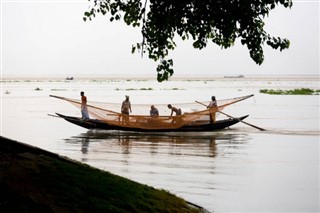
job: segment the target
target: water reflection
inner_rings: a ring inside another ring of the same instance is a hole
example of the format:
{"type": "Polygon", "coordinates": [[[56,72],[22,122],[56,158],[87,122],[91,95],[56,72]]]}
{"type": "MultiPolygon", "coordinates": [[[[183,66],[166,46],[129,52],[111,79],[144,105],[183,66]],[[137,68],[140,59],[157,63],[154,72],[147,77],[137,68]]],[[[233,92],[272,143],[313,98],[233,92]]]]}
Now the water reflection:
{"type": "Polygon", "coordinates": [[[217,132],[191,133],[144,133],[113,131],[88,131],[73,137],[67,139],[65,149],[72,149],[73,153],[67,155],[93,166],[153,187],[165,189],[180,196],[213,210],[212,200],[218,199],[215,195],[222,192],[226,193],[236,189],[233,188],[238,186],[237,182],[247,173],[246,168],[238,164],[241,162],[246,161],[249,137],[246,133],[233,130],[217,132]],[[232,181],[236,181],[235,185],[232,181]]]}
{"type": "Polygon", "coordinates": [[[81,150],[83,154],[86,154],[88,151],[89,142],[89,138],[82,138],[82,142],[81,140],[82,145],[82,149],[81,150]]]}
{"type": "Polygon", "coordinates": [[[243,212],[252,207],[252,212],[259,212],[261,205],[266,212],[285,206],[289,202],[308,210],[310,203],[315,203],[313,198],[318,198],[314,185],[318,182],[317,169],[318,163],[317,142],[312,142],[317,140],[315,136],[297,138],[296,136],[276,135],[265,133],[248,134],[235,130],[230,130],[212,133],[161,133],[156,134],[112,131],[89,131],[70,138],[66,140],[64,149],[68,150],[68,156],[98,168],[153,187],[167,190],[185,199],[204,207],[210,211],[221,212],[233,212],[238,209],[243,212]],[[278,199],[273,196],[278,193],[283,199],[279,205],[278,199]],[[282,187],[279,192],[279,187],[284,183],[291,187],[282,187]],[[269,206],[263,206],[267,200],[269,206]],[[297,192],[297,185],[302,189],[297,192]],[[293,182],[283,182],[286,180],[293,180],[293,182]],[[301,204],[297,201],[305,201],[301,204]],[[303,197],[309,198],[304,200],[303,197]]]}
{"type": "Polygon", "coordinates": [[[241,148],[240,144],[245,144],[248,138],[246,134],[234,132],[228,133],[222,132],[212,133],[210,132],[198,133],[145,133],[115,131],[90,130],[86,132],[68,139],[66,139],[66,143],[76,145],[81,145],[81,151],[84,155],[88,154],[91,146],[94,152],[104,152],[107,148],[110,152],[112,148],[120,148],[122,155],[129,155],[143,150],[149,152],[150,155],[164,154],[166,149],[168,155],[173,155],[180,156],[178,155],[198,156],[215,157],[219,154],[217,148],[218,143],[221,149],[228,148],[238,149],[241,148]],[[99,145],[96,144],[100,144],[99,150],[93,148],[99,145]]]}

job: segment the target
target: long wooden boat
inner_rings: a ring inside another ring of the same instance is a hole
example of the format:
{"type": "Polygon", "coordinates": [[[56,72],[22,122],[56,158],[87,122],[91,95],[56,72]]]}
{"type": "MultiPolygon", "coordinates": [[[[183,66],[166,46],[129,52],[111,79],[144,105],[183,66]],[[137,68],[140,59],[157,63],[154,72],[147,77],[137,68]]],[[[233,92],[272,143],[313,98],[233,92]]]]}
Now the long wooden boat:
{"type": "MultiPolygon", "coordinates": [[[[88,129],[120,130],[127,131],[152,132],[170,132],[193,131],[211,131],[223,129],[231,126],[245,119],[248,115],[236,118],[231,116],[227,119],[219,120],[214,119],[220,114],[226,114],[222,112],[225,107],[253,96],[252,94],[247,96],[239,97],[231,99],[218,100],[217,107],[211,108],[207,108],[208,103],[195,101],[195,103],[188,103],[178,104],[179,107],[184,106],[186,110],[181,115],[175,116],[168,116],[169,112],[165,110],[168,108],[165,104],[161,106],[157,103],[157,107],[161,110],[161,114],[167,114],[155,117],[146,114],[149,105],[135,105],[134,109],[137,114],[131,115],[126,115],[116,111],[120,107],[113,103],[107,103],[91,102],[86,104],[90,115],[90,119],[84,119],[77,117],[67,116],[62,114],[56,113],[58,117],[62,118],[69,122],[88,129]],[[212,118],[216,121],[212,123],[212,118]],[[139,111],[140,108],[143,111],[139,111]]],[[[52,97],[64,100],[79,108],[80,108],[81,104],[79,100],[55,96],[50,96],[52,97]]]]}
{"type": "Polygon", "coordinates": [[[236,124],[241,121],[248,117],[248,115],[237,118],[233,118],[218,120],[212,124],[209,123],[203,124],[196,123],[185,125],[179,128],[157,129],[149,129],[134,127],[115,125],[108,124],[108,123],[98,119],[90,119],[84,120],[78,117],[68,116],[59,113],[55,113],[60,117],[69,122],[87,129],[91,129],[114,130],[131,131],[144,132],[193,132],[214,131],[224,129],[236,124]]]}

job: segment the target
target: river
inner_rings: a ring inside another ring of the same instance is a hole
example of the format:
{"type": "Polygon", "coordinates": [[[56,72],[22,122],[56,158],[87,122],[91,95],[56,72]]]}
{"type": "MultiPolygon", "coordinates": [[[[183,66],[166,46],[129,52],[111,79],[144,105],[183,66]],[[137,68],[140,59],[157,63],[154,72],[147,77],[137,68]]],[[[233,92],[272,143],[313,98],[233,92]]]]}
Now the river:
{"type": "Polygon", "coordinates": [[[16,140],[42,148],[47,150],[153,187],[167,190],[174,194],[214,212],[319,212],[319,95],[271,95],[259,93],[259,89],[287,89],[304,88],[319,89],[319,77],[286,77],[272,76],[264,77],[229,78],[181,77],[160,84],[150,78],[137,77],[133,78],[83,78],[70,81],[57,78],[3,78],[1,82],[1,135],[16,140]],[[227,130],[214,132],[192,133],[146,133],[94,130],[87,130],[60,119],[48,115],[57,112],[68,115],[80,116],[79,110],[66,102],[48,96],[55,95],[79,99],[79,92],[84,90],[89,100],[121,103],[126,95],[130,95],[131,103],[178,103],[209,100],[213,94],[219,99],[224,99],[254,94],[254,97],[227,107],[223,111],[234,116],[250,115],[245,121],[268,130],[262,131],[240,123],[227,130]]]}

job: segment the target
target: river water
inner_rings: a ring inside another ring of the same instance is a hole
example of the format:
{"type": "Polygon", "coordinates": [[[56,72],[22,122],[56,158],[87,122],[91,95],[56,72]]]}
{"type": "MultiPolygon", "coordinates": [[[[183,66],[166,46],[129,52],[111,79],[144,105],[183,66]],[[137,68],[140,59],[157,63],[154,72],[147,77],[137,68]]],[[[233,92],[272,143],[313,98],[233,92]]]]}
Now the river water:
{"type": "Polygon", "coordinates": [[[232,78],[177,78],[161,84],[149,78],[96,78],[92,77],[67,81],[56,78],[43,78],[33,79],[21,78],[1,79],[1,135],[39,147],[47,150],[156,188],[163,189],[214,212],[319,212],[319,95],[269,95],[260,93],[259,89],[287,89],[304,88],[319,89],[319,77],[266,77],[232,78]],[[130,95],[132,103],[178,103],[198,101],[208,101],[213,94],[219,99],[223,99],[255,94],[252,98],[225,108],[224,112],[235,116],[250,115],[246,120],[247,122],[268,130],[260,131],[247,125],[240,123],[227,130],[214,132],[192,133],[145,133],[93,130],[86,130],[58,118],[47,116],[56,112],[68,115],[80,116],[79,110],[66,102],[48,96],[55,95],[79,99],[79,91],[84,91],[90,101],[122,103],[125,95],[130,95]]]}

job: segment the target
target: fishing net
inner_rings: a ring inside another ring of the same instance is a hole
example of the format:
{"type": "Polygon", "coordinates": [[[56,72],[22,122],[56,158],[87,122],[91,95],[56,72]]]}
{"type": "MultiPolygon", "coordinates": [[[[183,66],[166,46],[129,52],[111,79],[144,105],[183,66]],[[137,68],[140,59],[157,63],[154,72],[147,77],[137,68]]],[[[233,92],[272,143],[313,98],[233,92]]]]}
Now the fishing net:
{"type": "MultiPolygon", "coordinates": [[[[91,119],[98,119],[110,125],[126,127],[127,128],[152,129],[175,129],[189,125],[200,125],[207,124],[211,122],[214,122],[220,111],[224,109],[225,107],[253,96],[253,95],[246,96],[229,99],[217,100],[217,107],[207,109],[209,102],[210,101],[190,103],[181,103],[171,104],[175,107],[181,109],[183,115],[175,116],[170,116],[171,111],[166,104],[158,104],[154,106],[159,110],[160,117],[151,117],[149,112],[150,110],[150,105],[142,104],[131,104],[132,111],[134,112],[134,115],[127,115],[120,113],[121,103],[112,103],[88,101],[87,104],[88,111],[91,119]]],[[[80,100],[50,95],[52,97],[64,100],[72,104],[80,109],[81,107],[81,102],[80,100]]]]}

